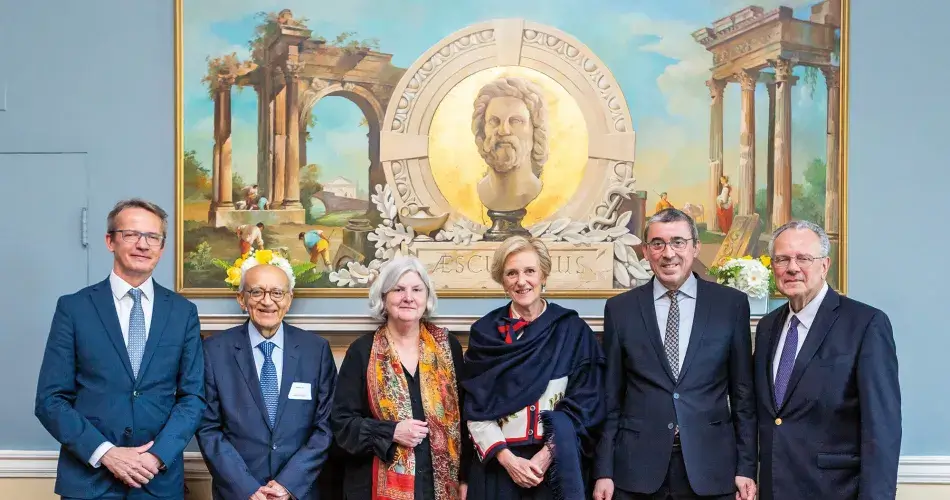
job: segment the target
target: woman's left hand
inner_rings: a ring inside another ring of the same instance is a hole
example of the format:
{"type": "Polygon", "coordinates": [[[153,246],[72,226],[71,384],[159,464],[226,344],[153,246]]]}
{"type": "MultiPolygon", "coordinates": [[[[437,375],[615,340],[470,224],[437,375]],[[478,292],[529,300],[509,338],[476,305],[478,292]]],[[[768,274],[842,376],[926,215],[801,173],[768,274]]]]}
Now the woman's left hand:
{"type": "Polygon", "coordinates": [[[551,454],[550,449],[545,445],[532,457],[530,461],[538,466],[543,473],[546,473],[550,466],[553,458],[551,454]]]}
{"type": "Polygon", "coordinates": [[[460,500],[466,500],[467,496],[467,487],[468,489],[467,483],[462,482],[464,483],[460,483],[459,488],[459,496],[460,500]]]}

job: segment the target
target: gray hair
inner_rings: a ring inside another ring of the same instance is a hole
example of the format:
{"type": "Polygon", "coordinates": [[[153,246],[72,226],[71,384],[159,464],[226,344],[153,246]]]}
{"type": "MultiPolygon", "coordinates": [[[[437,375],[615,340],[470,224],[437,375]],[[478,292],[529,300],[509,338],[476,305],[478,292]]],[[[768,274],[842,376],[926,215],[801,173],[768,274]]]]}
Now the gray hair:
{"type": "Polygon", "coordinates": [[[548,111],[543,91],[541,87],[527,79],[515,77],[502,77],[483,86],[475,99],[472,120],[472,131],[480,154],[484,159],[485,153],[482,145],[486,138],[484,127],[486,122],[486,112],[489,104],[494,98],[503,97],[513,97],[522,100],[527,107],[534,130],[531,156],[532,170],[536,177],[540,177],[544,165],[548,158],[548,111]]]}
{"type": "Polygon", "coordinates": [[[370,288],[369,295],[369,304],[370,314],[375,320],[386,321],[387,317],[385,295],[393,289],[405,273],[414,272],[418,275],[425,286],[427,291],[427,300],[423,318],[427,319],[434,314],[437,304],[437,297],[433,283],[424,266],[416,257],[408,256],[401,256],[393,259],[382,268],[379,275],[374,281],[370,288]]]}
{"type": "MultiPolygon", "coordinates": [[[[158,205],[152,202],[138,198],[132,198],[117,202],[107,216],[107,231],[110,235],[119,228],[116,227],[116,219],[123,210],[130,208],[139,208],[147,211],[157,216],[161,220],[162,236],[167,235],[167,212],[158,205]]],[[[164,247],[164,240],[162,244],[164,247]]]]}
{"type": "MultiPolygon", "coordinates": [[[[280,269],[287,278],[287,293],[293,294],[293,288],[291,285],[292,279],[291,281],[292,275],[288,273],[285,269],[283,269],[278,266],[271,264],[262,264],[258,263],[258,264],[242,272],[239,285],[237,292],[240,293],[244,292],[246,289],[246,284],[247,276],[250,272],[251,269],[262,266],[271,266],[280,269]]],[[[252,259],[255,257],[248,257],[252,259]]]]}
{"type": "Polygon", "coordinates": [[[648,219],[644,229],[643,236],[644,243],[647,243],[647,236],[651,225],[655,223],[670,223],[682,221],[688,223],[694,248],[699,242],[699,234],[697,226],[692,217],[680,210],[673,208],[668,208],[658,212],[648,219]]]}
{"type": "Polygon", "coordinates": [[[787,230],[791,229],[798,230],[809,230],[819,237],[821,255],[817,256],[822,258],[830,256],[830,241],[828,236],[822,227],[812,222],[805,220],[797,220],[788,222],[778,228],[773,232],[768,245],[768,252],[770,256],[774,256],[774,243],[778,236],[787,230]]]}

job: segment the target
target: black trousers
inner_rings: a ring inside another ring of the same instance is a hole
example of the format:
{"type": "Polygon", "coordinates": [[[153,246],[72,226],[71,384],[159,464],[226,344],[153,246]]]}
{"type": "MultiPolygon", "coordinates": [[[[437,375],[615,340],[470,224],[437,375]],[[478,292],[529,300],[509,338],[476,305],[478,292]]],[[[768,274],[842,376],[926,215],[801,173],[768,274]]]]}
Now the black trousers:
{"type": "Polygon", "coordinates": [[[614,500],[735,500],[735,493],[711,496],[700,496],[693,491],[689,483],[681,447],[676,445],[673,450],[667,474],[662,485],[658,491],[648,494],[634,493],[616,489],[613,496],[614,500]]]}

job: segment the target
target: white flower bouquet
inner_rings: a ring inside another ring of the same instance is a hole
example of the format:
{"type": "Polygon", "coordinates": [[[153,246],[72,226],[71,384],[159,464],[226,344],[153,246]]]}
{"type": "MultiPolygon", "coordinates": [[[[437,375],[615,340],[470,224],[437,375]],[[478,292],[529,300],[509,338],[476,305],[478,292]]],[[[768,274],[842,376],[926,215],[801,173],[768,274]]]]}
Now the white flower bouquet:
{"type": "Polygon", "coordinates": [[[750,256],[745,256],[741,258],[733,258],[726,260],[719,266],[710,268],[709,273],[716,277],[718,283],[740,290],[754,298],[764,298],[775,291],[774,275],[769,267],[769,257],[765,256],[755,259],[750,256]]]}

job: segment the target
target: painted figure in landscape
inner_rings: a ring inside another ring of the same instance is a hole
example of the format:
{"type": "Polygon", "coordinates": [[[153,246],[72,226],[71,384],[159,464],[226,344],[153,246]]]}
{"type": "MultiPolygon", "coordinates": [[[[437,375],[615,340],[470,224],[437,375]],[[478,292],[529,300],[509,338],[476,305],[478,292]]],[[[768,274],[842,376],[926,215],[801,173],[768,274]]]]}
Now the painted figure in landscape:
{"type": "Polygon", "coordinates": [[[260,251],[279,253],[292,263],[297,288],[328,296],[370,287],[383,265],[399,255],[414,255],[424,263],[443,296],[501,289],[486,276],[487,262],[502,240],[516,234],[540,238],[550,249],[554,265],[548,286],[552,294],[607,295],[647,282],[652,274],[640,240],[646,219],[654,212],[678,206],[698,222],[702,247],[694,270],[707,279],[714,276],[716,257],[741,217],[757,216],[758,233],[744,248],[752,258],[766,253],[765,234],[792,219],[816,220],[832,237],[831,285],[838,286],[837,253],[842,238],[839,158],[842,0],[763,0],[755,6],[708,0],[625,2],[610,0],[579,13],[574,2],[553,1],[540,10],[531,2],[516,0],[503,6],[450,4],[426,0],[409,10],[397,2],[322,5],[290,0],[271,12],[263,1],[245,0],[217,10],[193,1],[182,1],[182,146],[179,170],[179,289],[228,292],[240,266],[260,251]]]}

